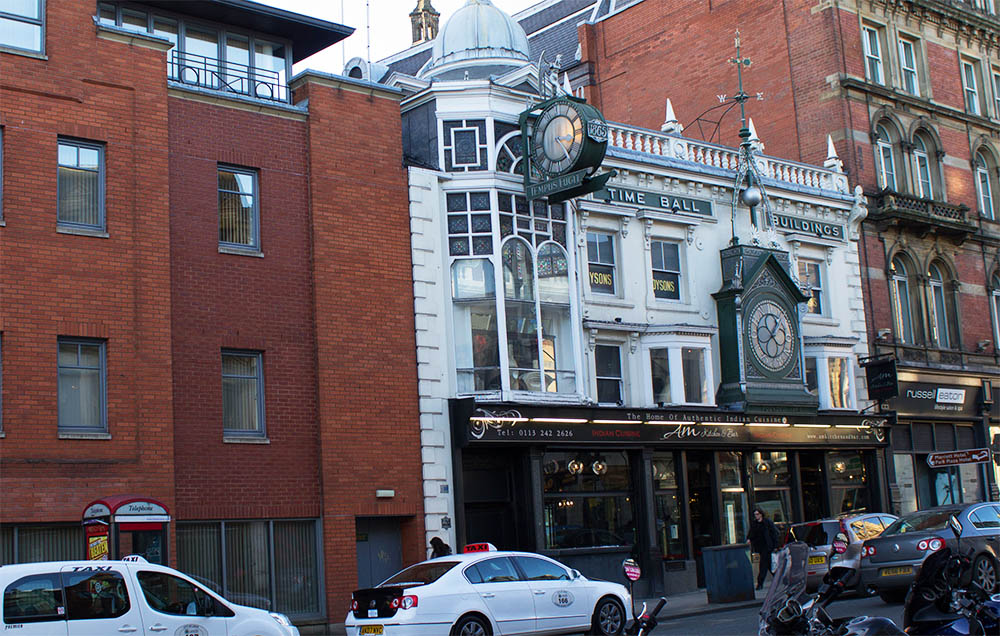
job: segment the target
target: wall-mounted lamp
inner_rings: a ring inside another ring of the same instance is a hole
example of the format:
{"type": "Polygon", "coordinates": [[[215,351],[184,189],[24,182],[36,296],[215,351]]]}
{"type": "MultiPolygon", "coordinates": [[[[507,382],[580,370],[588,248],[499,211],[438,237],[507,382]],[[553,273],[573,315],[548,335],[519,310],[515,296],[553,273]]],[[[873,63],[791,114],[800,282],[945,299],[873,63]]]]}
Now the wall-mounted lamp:
{"type": "Polygon", "coordinates": [[[567,463],[567,469],[570,474],[579,475],[583,471],[584,465],[580,460],[574,459],[567,463]]]}
{"type": "Polygon", "coordinates": [[[395,495],[395,491],[392,489],[376,489],[375,494],[376,498],[393,498],[395,495]]]}
{"type": "Polygon", "coordinates": [[[608,469],[607,463],[599,459],[593,462],[591,466],[593,473],[598,476],[602,476],[607,473],[608,469]]]}
{"type": "Polygon", "coordinates": [[[877,330],[877,339],[882,342],[889,341],[892,336],[892,328],[883,328],[877,330]]]}
{"type": "Polygon", "coordinates": [[[990,345],[992,340],[986,339],[977,342],[976,349],[976,353],[981,353],[985,352],[990,345]]]}

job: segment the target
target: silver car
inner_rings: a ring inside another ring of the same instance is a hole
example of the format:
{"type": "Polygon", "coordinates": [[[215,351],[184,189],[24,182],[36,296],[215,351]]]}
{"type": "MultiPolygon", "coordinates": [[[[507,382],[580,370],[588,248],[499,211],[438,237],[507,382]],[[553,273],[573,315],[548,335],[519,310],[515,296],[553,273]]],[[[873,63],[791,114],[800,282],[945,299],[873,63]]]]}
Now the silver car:
{"type": "Polygon", "coordinates": [[[862,584],[865,588],[874,588],[885,602],[895,602],[903,599],[920,566],[928,555],[947,546],[953,550],[957,548],[957,541],[947,526],[949,515],[955,515],[963,526],[961,537],[961,553],[970,553],[973,560],[971,578],[990,594],[997,589],[1000,552],[1000,503],[983,503],[950,505],[913,512],[902,516],[880,536],[866,541],[862,548],[861,570],[862,584]]]}
{"type": "MultiPolygon", "coordinates": [[[[807,562],[807,589],[812,590],[818,588],[830,567],[836,566],[848,567],[859,572],[862,546],[865,540],[876,537],[886,528],[898,518],[894,515],[883,513],[853,513],[827,519],[794,524],[790,528],[788,541],[797,540],[806,543],[809,547],[807,562]],[[832,543],[838,533],[844,533],[848,539],[847,551],[842,554],[833,554],[832,543]]],[[[850,588],[856,586],[860,581],[859,575],[847,583],[850,588]]]]}

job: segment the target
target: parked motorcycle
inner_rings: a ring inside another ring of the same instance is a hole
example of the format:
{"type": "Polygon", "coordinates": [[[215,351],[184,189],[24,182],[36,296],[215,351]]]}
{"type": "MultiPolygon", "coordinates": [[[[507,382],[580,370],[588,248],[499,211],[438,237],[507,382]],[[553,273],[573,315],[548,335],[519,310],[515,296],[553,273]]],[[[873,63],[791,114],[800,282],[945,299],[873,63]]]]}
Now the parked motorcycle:
{"type": "MultiPolygon", "coordinates": [[[[903,618],[905,633],[913,635],[971,635],[1000,634],[1000,594],[990,595],[967,576],[972,568],[972,561],[969,555],[962,554],[960,539],[953,553],[949,547],[945,547],[931,555],[925,560],[908,593],[903,618]],[[967,586],[962,584],[966,579],[970,579],[967,586]]],[[[956,537],[961,535],[962,525],[956,517],[952,516],[947,524],[956,537]]]]}
{"type": "Polygon", "coordinates": [[[626,631],[627,636],[649,636],[658,624],[656,617],[662,609],[666,603],[666,599],[661,597],[657,604],[651,612],[647,613],[647,605],[644,603],[634,622],[626,631]]]}
{"type": "MultiPolygon", "coordinates": [[[[864,616],[856,617],[832,618],[825,608],[842,593],[857,572],[853,568],[835,567],[828,572],[816,594],[810,595],[806,593],[806,564],[809,548],[804,542],[788,543],[778,554],[776,570],[760,613],[759,636],[898,636],[904,634],[890,619],[864,616]]],[[[847,537],[841,533],[834,542],[833,550],[846,549],[847,537]]]]}

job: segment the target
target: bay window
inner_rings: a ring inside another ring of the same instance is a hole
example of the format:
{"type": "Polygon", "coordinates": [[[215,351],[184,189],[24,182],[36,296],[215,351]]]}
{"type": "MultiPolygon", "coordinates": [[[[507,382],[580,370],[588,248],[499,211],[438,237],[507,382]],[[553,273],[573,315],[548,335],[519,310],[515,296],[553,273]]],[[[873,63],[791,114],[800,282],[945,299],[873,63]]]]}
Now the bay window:
{"type": "Polygon", "coordinates": [[[854,370],[854,358],[845,348],[811,347],[807,346],[805,357],[806,374],[806,389],[819,398],[819,409],[856,409],[854,370]]]}
{"type": "Polygon", "coordinates": [[[455,261],[452,266],[452,290],[457,370],[458,374],[458,392],[500,390],[501,384],[496,298],[493,265],[488,259],[468,259],[455,261]]]}
{"type": "Polygon", "coordinates": [[[650,383],[646,386],[650,388],[646,402],[653,405],[682,404],[714,404],[714,398],[710,351],[707,337],[703,341],[697,342],[672,339],[661,345],[650,345],[648,349],[648,364],[650,383]]]}

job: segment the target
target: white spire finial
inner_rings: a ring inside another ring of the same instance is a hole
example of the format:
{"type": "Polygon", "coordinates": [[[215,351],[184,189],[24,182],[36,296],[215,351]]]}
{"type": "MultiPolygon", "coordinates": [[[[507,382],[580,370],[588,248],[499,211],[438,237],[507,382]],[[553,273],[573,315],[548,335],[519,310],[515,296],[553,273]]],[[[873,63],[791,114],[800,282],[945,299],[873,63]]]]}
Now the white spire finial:
{"type": "Polygon", "coordinates": [[[749,118],[748,122],[748,126],[750,133],[749,141],[752,148],[758,152],[763,152],[764,146],[756,131],[752,118],[749,118]]]}
{"type": "Polygon", "coordinates": [[[563,90],[567,96],[573,96],[573,90],[570,81],[568,77],[568,73],[564,73],[563,76],[563,87],[562,85],[563,90]]]}
{"type": "Polygon", "coordinates": [[[834,144],[832,140],[832,136],[828,134],[827,139],[828,145],[827,157],[823,164],[823,166],[836,172],[843,172],[843,163],[839,158],[834,144]]]}
{"type": "Polygon", "coordinates": [[[671,100],[667,97],[666,104],[666,111],[665,120],[661,127],[661,131],[670,134],[680,134],[683,130],[683,126],[680,124],[675,115],[671,100]]]}

